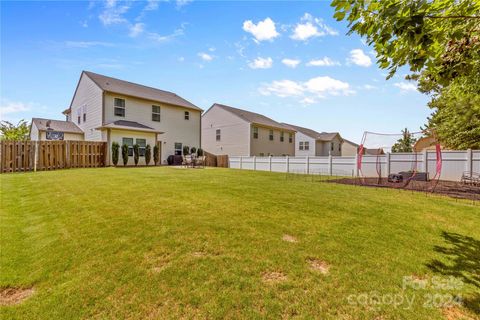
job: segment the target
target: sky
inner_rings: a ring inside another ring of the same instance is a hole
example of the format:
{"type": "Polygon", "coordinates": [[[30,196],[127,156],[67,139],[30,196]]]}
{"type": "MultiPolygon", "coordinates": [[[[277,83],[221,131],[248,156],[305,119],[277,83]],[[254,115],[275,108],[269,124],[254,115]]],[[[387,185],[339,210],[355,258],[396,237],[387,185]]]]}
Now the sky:
{"type": "Polygon", "coordinates": [[[224,1],[108,1],[66,1],[0,2],[1,22],[0,119],[14,122],[35,117],[64,119],[61,111],[68,108],[82,69],[174,92],[205,110],[216,102],[263,114],[276,120],[310,128],[322,132],[339,132],[345,138],[359,143],[364,131],[398,133],[405,127],[417,132],[431,112],[426,105],[429,98],[416,90],[416,84],[403,79],[409,70],[402,68],[393,79],[386,80],[387,71],[376,66],[375,52],[358,35],[348,35],[347,23],[334,20],[329,1],[288,2],[224,1]]]}

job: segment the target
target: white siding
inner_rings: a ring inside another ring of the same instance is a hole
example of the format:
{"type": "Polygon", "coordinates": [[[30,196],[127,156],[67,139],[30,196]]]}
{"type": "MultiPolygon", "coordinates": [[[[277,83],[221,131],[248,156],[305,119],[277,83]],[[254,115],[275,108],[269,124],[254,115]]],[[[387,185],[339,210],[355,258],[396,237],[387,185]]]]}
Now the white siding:
{"type": "Polygon", "coordinates": [[[250,123],[217,106],[214,106],[202,116],[202,148],[208,152],[219,155],[223,154],[230,155],[250,155],[250,149],[249,143],[250,137],[250,123]],[[221,129],[221,141],[216,141],[216,130],[221,129]]]}
{"type": "Polygon", "coordinates": [[[316,154],[316,140],[306,135],[299,131],[297,131],[295,135],[295,156],[315,156],[316,154]],[[300,142],[304,142],[306,141],[310,142],[309,143],[309,149],[308,151],[302,150],[300,150],[300,142]]]}
{"type": "Polygon", "coordinates": [[[85,133],[85,140],[96,141],[100,141],[103,139],[100,131],[94,129],[102,125],[102,90],[87,76],[83,72],[72,102],[70,116],[72,121],[78,125],[85,133]],[[83,120],[83,112],[81,112],[85,106],[87,110],[87,118],[85,122],[83,120]],[[77,115],[80,109],[80,123],[78,123],[77,115]]]}
{"type": "Polygon", "coordinates": [[[33,121],[32,122],[30,133],[30,140],[36,141],[39,140],[39,131],[37,127],[33,121]]]}
{"type": "Polygon", "coordinates": [[[135,98],[107,92],[105,95],[105,123],[121,120],[134,121],[155,129],[164,133],[158,135],[157,139],[162,142],[162,163],[166,163],[167,156],[174,154],[174,144],[177,142],[190,147],[198,148],[200,145],[200,135],[201,113],[199,110],[194,110],[172,105],[135,98]],[[114,115],[114,98],[120,98],[125,100],[125,117],[119,117],[114,115]],[[152,121],[152,105],[159,105],[161,108],[161,122],[152,121]],[[190,120],[185,120],[184,115],[185,110],[189,112],[190,116],[190,120]]]}

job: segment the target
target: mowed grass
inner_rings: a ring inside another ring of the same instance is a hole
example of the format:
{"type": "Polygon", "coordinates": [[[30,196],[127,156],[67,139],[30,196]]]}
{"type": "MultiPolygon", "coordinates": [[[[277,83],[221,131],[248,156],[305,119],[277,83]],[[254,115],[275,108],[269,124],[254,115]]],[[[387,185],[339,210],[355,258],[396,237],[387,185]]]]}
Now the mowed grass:
{"type": "Polygon", "coordinates": [[[367,188],[311,181],[303,178],[287,179],[284,174],[223,169],[184,169],[151,167],[126,169],[118,168],[84,169],[1,175],[1,262],[0,287],[34,287],[36,293],[19,305],[0,307],[3,319],[69,319],[90,318],[105,319],[205,318],[396,319],[444,319],[446,312],[439,300],[431,301],[435,294],[461,296],[463,307],[454,308],[453,312],[475,318],[480,315],[480,206],[472,202],[403,191],[367,188]],[[449,279],[450,275],[463,282],[457,287],[440,289],[431,285],[434,279],[449,279]],[[429,283],[425,289],[402,288],[404,278],[410,275],[429,283]],[[311,268],[312,258],[329,266],[327,274],[311,268]],[[286,234],[298,242],[289,242],[282,239],[286,234]],[[388,298],[396,296],[396,305],[388,298]]]}

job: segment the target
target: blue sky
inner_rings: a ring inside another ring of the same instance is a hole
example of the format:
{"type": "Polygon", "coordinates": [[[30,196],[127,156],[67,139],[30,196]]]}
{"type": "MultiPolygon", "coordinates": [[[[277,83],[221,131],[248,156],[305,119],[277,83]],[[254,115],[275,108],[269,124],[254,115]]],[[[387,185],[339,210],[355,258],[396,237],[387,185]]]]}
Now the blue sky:
{"type": "Polygon", "coordinates": [[[314,2],[184,1],[151,1],[147,2],[93,1],[1,2],[1,119],[15,121],[37,117],[63,119],[61,111],[68,107],[81,71],[87,70],[175,92],[205,110],[215,102],[226,104],[264,114],[278,121],[291,123],[321,131],[338,131],[347,139],[359,142],[364,131],[399,132],[404,126],[416,132],[431,112],[426,106],[428,98],[415,90],[415,84],[404,80],[407,69],[402,70],[394,79],[385,80],[386,72],[376,67],[374,51],[355,35],[347,35],[347,24],[333,20],[333,11],[327,1],[314,2]]]}

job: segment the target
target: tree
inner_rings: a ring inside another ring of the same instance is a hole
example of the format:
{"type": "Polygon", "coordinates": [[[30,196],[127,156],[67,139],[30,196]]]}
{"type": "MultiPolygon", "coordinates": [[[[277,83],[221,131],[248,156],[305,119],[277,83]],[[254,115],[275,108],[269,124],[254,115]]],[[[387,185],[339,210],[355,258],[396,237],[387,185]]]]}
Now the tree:
{"type": "Polygon", "coordinates": [[[117,166],[119,159],[119,149],[120,147],[118,143],[117,142],[113,142],[112,145],[112,161],[115,167],[116,166],[117,166]]]}
{"type": "Polygon", "coordinates": [[[139,161],[139,148],[140,148],[138,144],[136,144],[133,146],[134,156],[134,162],[135,166],[137,166],[139,161]]]}
{"type": "Polygon", "coordinates": [[[149,165],[151,158],[151,148],[149,144],[147,144],[145,150],[145,162],[147,166],[149,165]]]}
{"type": "Polygon", "coordinates": [[[123,164],[125,167],[128,163],[129,158],[128,151],[129,153],[129,149],[128,145],[124,144],[122,146],[122,156],[123,164]]]}
{"type": "Polygon", "coordinates": [[[399,1],[392,0],[351,1],[335,0],[331,3],[336,10],[334,17],[338,20],[348,20],[350,29],[349,34],[354,32],[366,38],[368,44],[374,46],[379,66],[390,71],[387,79],[392,77],[400,67],[408,65],[412,73],[406,76],[407,80],[417,81],[419,91],[431,95],[431,101],[427,104],[433,111],[426,126],[435,131],[438,139],[442,144],[450,148],[477,148],[480,140],[479,126],[480,118],[480,89],[478,73],[480,75],[480,1],[474,0],[399,1]]]}
{"type": "Polygon", "coordinates": [[[198,148],[197,152],[197,156],[199,156],[199,157],[203,156],[204,153],[202,148],[198,148]]]}
{"type": "Polygon", "coordinates": [[[158,165],[159,163],[159,149],[158,145],[155,145],[153,149],[153,157],[155,165],[158,165]]]}
{"type": "Polygon", "coordinates": [[[0,135],[1,140],[21,141],[29,139],[29,127],[28,122],[24,120],[20,120],[16,125],[8,121],[0,121],[0,135]]]}
{"type": "Polygon", "coordinates": [[[410,133],[406,127],[402,132],[402,138],[397,141],[392,147],[392,152],[396,153],[397,152],[411,152],[413,151],[413,147],[416,141],[416,140],[410,133]]]}
{"type": "Polygon", "coordinates": [[[187,146],[183,146],[183,155],[189,155],[190,153],[190,148],[187,146]]]}
{"type": "Polygon", "coordinates": [[[191,147],[190,152],[192,155],[195,155],[197,150],[195,147],[191,147]]]}

